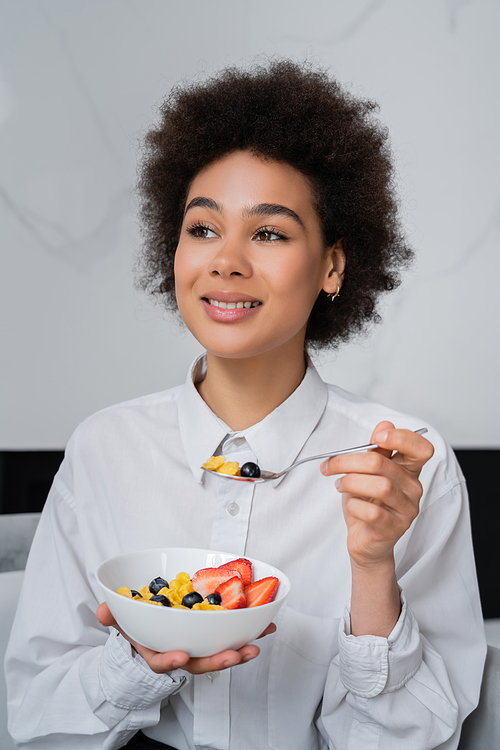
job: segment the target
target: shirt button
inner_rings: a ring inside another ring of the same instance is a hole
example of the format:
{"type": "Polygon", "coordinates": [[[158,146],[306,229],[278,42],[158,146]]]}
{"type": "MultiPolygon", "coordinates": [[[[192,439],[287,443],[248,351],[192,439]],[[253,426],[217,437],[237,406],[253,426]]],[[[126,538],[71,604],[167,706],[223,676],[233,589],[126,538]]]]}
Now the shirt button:
{"type": "Polygon", "coordinates": [[[233,516],[238,514],[240,510],[240,508],[238,504],[234,502],[232,502],[227,506],[227,510],[229,514],[233,515],[233,516]]]}
{"type": "Polygon", "coordinates": [[[210,672],[206,673],[206,677],[211,681],[218,678],[220,673],[221,672],[216,671],[214,672],[210,672]]]}
{"type": "Polygon", "coordinates": [[[236,445],[240,446],[241,445],[245,442],[245,438],[243,437],[236,437],[234,441],[236,445]]]}

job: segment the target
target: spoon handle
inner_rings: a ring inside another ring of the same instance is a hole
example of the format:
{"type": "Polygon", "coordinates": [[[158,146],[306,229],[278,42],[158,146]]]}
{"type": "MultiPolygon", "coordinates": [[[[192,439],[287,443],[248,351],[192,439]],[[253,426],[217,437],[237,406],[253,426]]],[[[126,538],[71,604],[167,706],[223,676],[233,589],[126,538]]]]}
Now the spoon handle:
{"type": "MultiPolygon", "coordinates": [[[[351,454],[368,451],[380,447],[376,444],[367,444],[361,446],[335,451],[304,458],[295,462],[290,466],[281,472],[275,474],[273,478],[277,478],[289,472],[293,468],[299,465],[313,460],[317,460],[325,458],[328,458],[340,455],[351,454]]],[[[421,435],[428,432],[428,428],[421,428],[413,432],[421,435]]]]}

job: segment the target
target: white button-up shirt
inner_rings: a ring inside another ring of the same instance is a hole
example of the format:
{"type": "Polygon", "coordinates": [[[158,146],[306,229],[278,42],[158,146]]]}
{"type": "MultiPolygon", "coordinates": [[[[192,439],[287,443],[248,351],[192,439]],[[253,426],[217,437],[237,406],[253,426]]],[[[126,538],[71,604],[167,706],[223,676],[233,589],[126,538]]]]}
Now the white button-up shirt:
{"type": "Polygon", "coordinates": [[[303,465],[279,481],[261,484],[230,482],[202,471],[201,464],[214,453],[278,471],[302,457],[367,443],[377,422],[389,419],[398,427],[418,429],[423,423],[325,384],[311,365],[298,389],[262,422],[235,434],[203,402],[192,381],[203,378],[204,359],[196,362],[184,386],[108,408],[84,421],[73,435],[47,501],[33,545],[6,661],[11,731],[21,748],[109,749],[122,747],[137,730],[181,750],[207,749],[224,750],[324,750],[417,750],[457,748],[460,721],[477,705],[485,652],[485,643],[471,541],[467,500],[463,477],[449,446],[430,428],[428,436],[436,451],[421,473],[424,492],[419,516],[395,548],[397,574],[402,593],[402,613],[389,638],[349,635],[350,568],[341,500],[331,477],[323,477],[316,462],[303,465]],[[292,590],[277,619],[277,632],[258,641],[262,652],[256,659],[228,670],[194,677],[180,669],[168,675],[155,675],[122,636],[99,625],[94,612],[103,598],[95,574],[104,559],[131,550],[160,546],[210,548],[261,559],[281,568],[291,580],[292,590]]]}

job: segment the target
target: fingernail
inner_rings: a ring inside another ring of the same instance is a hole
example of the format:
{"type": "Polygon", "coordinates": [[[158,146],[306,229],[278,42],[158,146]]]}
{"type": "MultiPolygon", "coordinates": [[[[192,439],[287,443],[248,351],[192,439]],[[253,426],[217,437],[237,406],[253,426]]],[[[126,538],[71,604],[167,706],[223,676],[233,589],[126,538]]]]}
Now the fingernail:
{"type": "Polygon", "coordinates": [[[378,444],[383,443],[387,440],[388,436],[388,432],[387,431],[383,431],[378,433],[375,435],[375,442],[378,444]]]}
{"type": "Polygon", "coordinates": [[[182,665],[178,662],[176,661],[172,663],[172,668],[175,669],[179,668],[182,665]]]}
{"type": "Polygon", "coordinates": [[[336,489],[340,491],[341,480],[340,479],[336,479],[335,482],[336,489]]]}
{"type": "Polygon", "coordinates": [[[224,668],[230,668],[236,664],[238,662],[234,662],[226,661],[223,665],[224,668]]]}
{"type": "Polygon", "coordinates": [[[325,459],[325,461],[321,463],[320,468],[321,473],[325,474],[327,467],[327,462],[325,459]]]}
{"type": "Polygon", "coordinates": [[[247,655],[243,658],[243,662],[247,662],[255,658],[255,655],[247,655]]]}

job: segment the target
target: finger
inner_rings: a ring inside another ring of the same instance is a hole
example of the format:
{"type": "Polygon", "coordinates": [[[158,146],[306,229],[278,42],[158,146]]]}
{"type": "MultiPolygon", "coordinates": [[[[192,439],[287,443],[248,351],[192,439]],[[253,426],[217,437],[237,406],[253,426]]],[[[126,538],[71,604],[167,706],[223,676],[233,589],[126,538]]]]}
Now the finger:
{"type": "Polygon", "coordinates": [[[422,488],[415,476],[401,469],[402,481],[396,482],[386,476],[350,473],[336,480],[335,485],[342,494],[356,497],[367,502],[375,503],[399,514],[413,514],[418,505],[422,492],[422,488]]]}
{"type": "Polygon", "coordinates": [[[410,430],[402,429],[381,429],[373,436],[376,443],[385,449],[395,452],[391,459],[418,475],[426,462],[431,458],[434,453],[434,447],[425,437],[410,430]]]}
{"type": "Polygon", "coordinates": [[[257,657],[260,653],[260,648],[252,644],[248,644],[248,645],[239,650],[240,655],[241,659],[240,663],[242,664],[252,660],[257,657]]]}
{"type": "Polygon", "coordinates": [[[259,639],[265,637],[265,636],[273,633],[276,632],[277,628],[275,624],[274,623],[270,623],[264,631],[259,635],[257,639],[259,639]]]}
{"type": "MultiPolygon", "coordinates": [[[[340,464],[340,459],[352,456],[356,457],[367,455],[364,453],[358,453],[356,454],[347,454],[344,456],[335,456],[325,460],[320,467],[321,472],[326,476],[330,476],[339,473],[344,473],[344,470],[339,468],[340,464]]],[[[394,425],[388,421],[383,421],[378,424],[372,434],[370,441],[371,445],[376,443],[374,437],[377,432],[382,432],[384,435],[387,430],[394,429],[394,425]]],[[[392,450],[372,449],[366,453],[377,453],[389,457],[392,455],[392,450]]]]}
{"type": "Polygon", "coordinates": [[[380,454],[390,458],[392,454],[392,450],[388,449],[382,449],[378,440],[377,441],[377,436],[381,434],[385,435],[385,433],[391,430],[395,430],[395,425],[389,421],[382,421],[377,425],[373,431],[370,439],[370,443],[379,445],[381,449],[376,449],[376,452],[380,453],[380,454]]]}
{"type": "Polygon", "coordinates": [[[117,625],[116,621],[111,613],[107,604],[103,603],[96,609],[96,614],[97,618],[102,625],[106,627],[116,627],[117,625]]]}
{"type": "Polygon", "coordinates": [[[224,670],[238,665],[241,663],[249,661],[254,658],[260,653],[260,649],[254,645],[247,645],[237,651],[233,650],[224,651],[209,657],[202,657],[190,659],[183,669],[193,674],[202,674],[208,672],[224,670]]]}
{"type": "Polygon", "coordinates": [[[329,458],[328,474],[347,474],[351,473],[362,474],[381,475],[396,479],[397,474],[404,473],[404,469],[396,464],[393,463],[390,457],[377,450],[373,450],[362,453],[354,454],[348,454],[329,458]]]}
{"type": "Polygon", "coordinates": [[[375,503],[371,503],[361,498],[354,496],[348,496],[343,503],[344,508],[348,518],[348,527],[352,520],[361,521],[373,528],[382,530],[381,538],[385,538],[388,534],[390,537],[393,527],[397,524],[397,520],[391,512],[385,506],[381,506],[375,503]]]}
{"type": "Polygon", "coordinates": [[[383,446],[383,450],[375,449],[363,453],[342,455],[333,457],[324,462],[321,468],[323,475],[328,476],[352,472],[359,473],[384,474],[391,476],[392,467],[397,465],[410,471],[418,477],[423,465],[432,457],[434,449],[431,443],[420,435],[408,430],[389,429],[374,433],[374,441],[383,446]]]}
{"type": "Polygon", "coordinates": [[[355,456],[346,456],[344,461],[339,462],[335,467],[340,475],[334,482],[339,492],[357,494],[369,498],[376,498],[385,503],[393,493],[404,493],[410,500],[419,500],[422,493],[422,488],[416,472],[409,471],[407,467],[391,458],[384,456],[377,452],[373,451],[366,454],[355,456]]]}
{"type": "Polygon", "coordinates": [[[137,652],[145,660],[152,671],[159,674],[163,674],[179,668],[184,668],[190,661],[189,655],[183,651],[172,651],[163,653],[150,650],[138,644],[133,644],[137,652]]]}
{"type": "Polygon", "coordinates": [[[349,528],[353,521],[360,521],[371,526],[374,531],[383,539],[393,537],[393,531],[397,531],[396,539],[400,537],[411,525],[418,514],[418,503],[409,503],[405,498],[400,506],[392,507],[369,501],[356,495],[345,495],[343,501],[343,507],[347,525],[349,528]]]}

